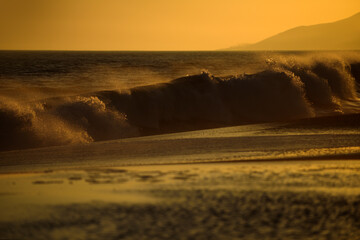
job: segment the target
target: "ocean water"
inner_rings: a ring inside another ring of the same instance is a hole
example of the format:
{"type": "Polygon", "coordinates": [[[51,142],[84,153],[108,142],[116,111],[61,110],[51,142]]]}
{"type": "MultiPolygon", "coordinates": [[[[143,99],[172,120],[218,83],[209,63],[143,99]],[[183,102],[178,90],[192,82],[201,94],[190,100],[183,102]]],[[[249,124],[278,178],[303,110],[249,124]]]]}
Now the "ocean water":
{"type": "Polygon", "coordinates": [[[46,52],[2,51],[0,57],[0,229],[2,237],[12,239],[342,239],[359,239],[360,199],[360,102],[359,98],[360,52],[46,52]]]}
{"type": "MultiPolygon", "coordinates": [[[[360,51],[336,52],[92,52],[0,51],[0,150],[4,151],[55,146],[90,146],[88,150],[106,145],[104,141],[112,140],[123,147],[124,141],[133,142],[129,151],[137,156],[143,137],[150,135],[152,150],[160,142],[170,147],[166,151],[170,152],[182,145],[186,151],[192,147],[178,139],[195,139],[192,146],[203,146],[201,150],[190,151],[187,155],[196,156],[197,151],[207,151],[206,146],[213,144],[217,152],[222,152],[222,144],[243,147],[241,137],[248,136],[252,142],[258,136],[256,149],[251,151],[251,146],[245,146],[253,154],[241,156],[236,154],[230,159],[268,158],[279,158],[283,151],[275,151],[288,137],[293,144],[285,151],[293,151],[297,143],[307,141],[322,149],[328,147],[330,156],[340,148],[346,148],[342,154],[359,152],[359,115],[360,51]],[[281,138],[277,148],[267,148],[274,135],[281,138]],[[199,139],[213,139],[201,143],[199,139]],[[301,120],[311,118],[319,121],[301,120]],[[253,125],[266,123],[271,125],[253,125]]],[[[312,148],[304,143],[295,148],[303,153],[312,148]]],[[[151,150],[148,155],[160,155],[164,153],[151,150]]],[[[226,149],[236,153],[236,147],[226,149]]],[[[293,157],[298,153],[292,152],[293,157]]]]}

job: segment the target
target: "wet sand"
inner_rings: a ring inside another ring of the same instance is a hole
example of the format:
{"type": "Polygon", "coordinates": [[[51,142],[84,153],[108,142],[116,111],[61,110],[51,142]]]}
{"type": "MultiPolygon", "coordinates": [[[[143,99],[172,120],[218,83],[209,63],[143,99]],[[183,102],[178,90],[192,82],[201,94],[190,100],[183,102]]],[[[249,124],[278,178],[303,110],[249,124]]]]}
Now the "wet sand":
{"type": "Polygon", "coordinates": [[[337,160],[307,161],[273,161],[255,162],[186,164],[116,167],[55,168],[50,171],[44,171],[16,173],[4,173],[0,175],[0,226],[1,238],[16,239],[360,239],[360,160],[337,160]]]}

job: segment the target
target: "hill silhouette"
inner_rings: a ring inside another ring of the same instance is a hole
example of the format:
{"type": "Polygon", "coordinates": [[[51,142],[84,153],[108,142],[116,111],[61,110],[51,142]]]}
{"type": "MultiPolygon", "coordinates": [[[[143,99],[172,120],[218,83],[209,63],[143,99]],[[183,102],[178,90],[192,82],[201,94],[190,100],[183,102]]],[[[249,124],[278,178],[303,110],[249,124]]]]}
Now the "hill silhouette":
{"type": "Polygon", "coordinates": [[[254,44],[242,45],[231,47],[225,50],[360,50],[360,12],[351,17],[331,23],[327,23],[308,26],[299,26],[273,36],[263,40],[254,44]]]}

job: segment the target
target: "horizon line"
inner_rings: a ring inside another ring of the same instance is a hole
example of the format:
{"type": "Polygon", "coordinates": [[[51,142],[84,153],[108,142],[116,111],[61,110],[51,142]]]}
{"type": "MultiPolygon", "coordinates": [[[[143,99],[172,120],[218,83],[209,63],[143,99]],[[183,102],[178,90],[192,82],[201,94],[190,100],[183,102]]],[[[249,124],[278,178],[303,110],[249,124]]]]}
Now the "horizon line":
{"type": "Polygon", "coordinates": [[[270,50],[268,49],[258,50],[260,49],[254,50],[228,50],[224,49],[208,50],[75,50],[77,49],[72,50],[54,49],[50,50],[36,49],[0,49],[0,52],[10,51],[13,52],[26,52],[24,51],[33,52],[311,52],[316,51],[320,52],[339,51],[360,51],[360,49],[306,49],[302,50],[296,49],[290,49],[284,50],[285,49],[278,50],[274,49],[270,50]]]}

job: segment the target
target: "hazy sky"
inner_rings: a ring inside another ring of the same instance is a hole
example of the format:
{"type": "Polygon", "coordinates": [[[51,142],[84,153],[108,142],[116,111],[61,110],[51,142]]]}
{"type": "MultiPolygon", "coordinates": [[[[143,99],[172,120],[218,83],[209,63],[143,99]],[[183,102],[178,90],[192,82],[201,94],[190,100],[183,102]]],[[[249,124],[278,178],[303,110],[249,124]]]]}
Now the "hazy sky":
{"type": "Polygon", "coordinates": [[[0,0],[0,49],[81,50],[210,50],[228,47],[242,43],[254,43],[272,35],[296,26],[336,21],[350,16],[360,11],[360,0],[229,0],[0,0]]]}

